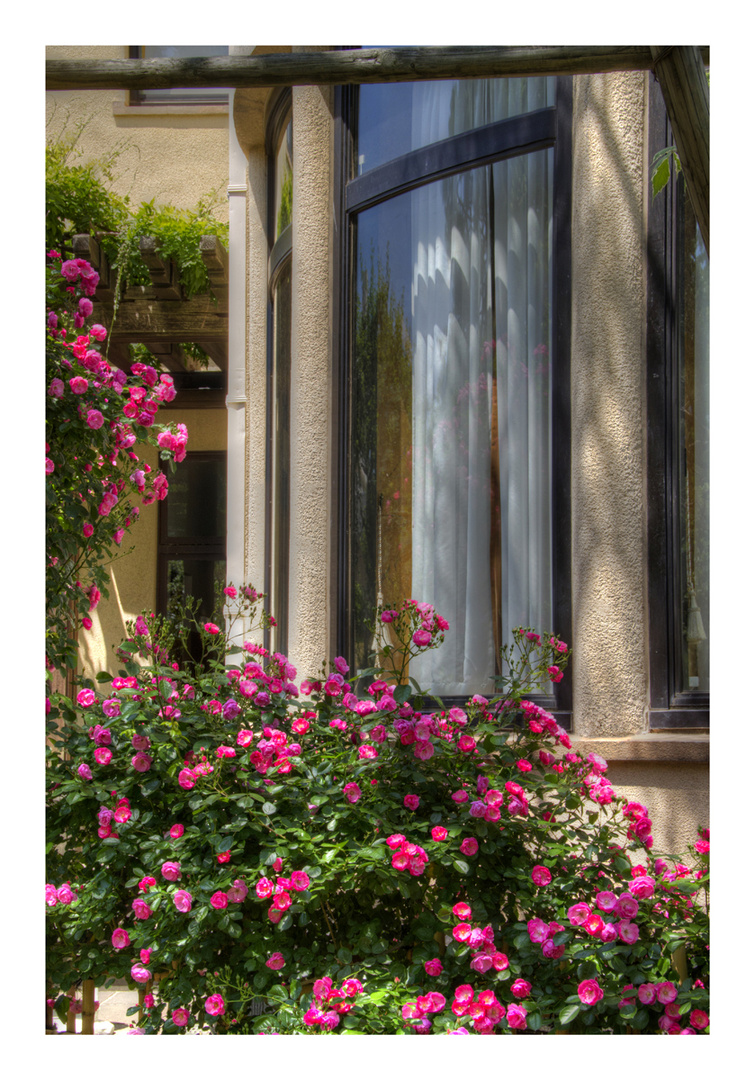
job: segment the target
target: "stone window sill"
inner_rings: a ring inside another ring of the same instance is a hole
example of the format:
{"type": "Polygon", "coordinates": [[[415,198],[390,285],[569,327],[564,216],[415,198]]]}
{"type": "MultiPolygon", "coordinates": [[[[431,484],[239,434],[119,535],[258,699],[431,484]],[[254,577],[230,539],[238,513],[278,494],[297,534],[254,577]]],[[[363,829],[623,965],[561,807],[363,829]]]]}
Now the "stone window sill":
{"type": "Polygon", "coordinates": [[[625,737],[614,737],[592,738],[588,736],[569,736],[574,750],[584,756],[591,752],[600,755],[608,762],[640,762],[709,764],[709,732],[698,733],[688,732],[681,733],[651,732],[625,737]]]}

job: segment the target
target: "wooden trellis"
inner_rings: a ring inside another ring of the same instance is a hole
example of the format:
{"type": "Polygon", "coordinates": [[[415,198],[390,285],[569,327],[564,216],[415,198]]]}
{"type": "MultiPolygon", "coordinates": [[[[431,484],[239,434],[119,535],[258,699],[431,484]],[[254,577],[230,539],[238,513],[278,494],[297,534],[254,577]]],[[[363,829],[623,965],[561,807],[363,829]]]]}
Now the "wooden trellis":
{"type": "Polygon", "coordinates": [[[214,236],[203,236],[200,242],[200,253],[209,276],[211,292],[186,298],[182,291],[176,265],[158,256],[155,238],[141,237],[140,252],[150,274],[150,285],[128,287],[115,306],[115,275],[97,238],[88,234],[80,234],[73,237],[73,256],[87,259],[101,277],[93,301],[92,323],[101,323],[108,331],[107,358],[115,365],[129,371],[131,362],[128,345],[134,343],[143,343],[172,375],[181,391],[181,407],[187,407],[187,393],[193,390],[191,405],[223,406],[228,362],[228,255],[222,243],[214,236]],[[203,369],[182,347],[186,342],[201,346],[211,359],[209,369],[203,369]]]}

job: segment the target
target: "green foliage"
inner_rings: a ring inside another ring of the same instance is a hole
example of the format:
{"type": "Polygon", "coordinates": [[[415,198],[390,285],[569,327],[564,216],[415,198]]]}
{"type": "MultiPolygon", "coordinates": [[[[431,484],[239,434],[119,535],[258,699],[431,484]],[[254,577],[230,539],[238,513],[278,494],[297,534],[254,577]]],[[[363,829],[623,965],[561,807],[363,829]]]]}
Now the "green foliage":
{"type": "Polygon", "coordinates": [[[46,148],[46,250],[59,250],[63,255],[70,254],[72,237],[79,232],[97,235],[116,275],[118,293],[129,286],[149,284],[148,270],[138,250],[141,236],[153,236],[157,242],[156,252],[161,258],[176,262],[182,287],[187,298],[211,290],[210,281],[199,250],[200,237],[211,234],[228,245],[228,225],[212,215],[217,204],[215,192],[205,195],[192,210],[165,205],[155,206],[154,200],[141,203],[135,210],[130,207],[128,198],[121,198],[112,191],[118,161],[125,148],[123,143],[101,157],[84,161],[78,142],[89,121],[85,119],[67,134],[48,137],[46,148]]]}
{"type": "MultiPolygon", "coordinates": [[[[122,654],[124,668],[103,700],[85,685],[74,703],[55,695],[48,730],[48,998],[84,976],[153,980],[144,1031],[169,1034],[208,1022],[217,1034],[277,1033],[402,1034],[415,1030],[438,1034],[464,1027],[471,1033],[553,1032],[563,1028],[587,1034],[659,1032],[665,1006],[639,1000],[649,985],[674,995],[679,1018],[707,1007],[707,853],[699,875],[671,860],[664,866],[650,864],[645,808],[617,799],[604,778],[602,758],[576,755],[554,717],[522,696],[536,688],[528,678],[565,661],[557,639],[519,628],[518,691],[507,684],[501,697],[431,714],[417,707],[425,692],[388,684],[379,671],[350,674],[342,657],[296,687],[290,661],[246,640],[239,668],[226,666],[224,636],[215,625],[203,628],[208,647],[202,667],[193,677],[162,652],[157,623],[137,622],[122,654]],[[635,905],[630,917],[602,913],[615,930],[612,940],[586,930],[573,905],[594,906],[598,891],[635,905]],[[671,965],[680,945],[686,949],[688,972],[678,976],[671,965]],[[453,1008],[464,994],[479,996],[474,1010],[453,1008]],[[591,1005],[585,997],[593,979],[599,991],[591,1005]]],[[[403,648],[439,646],[444,624],[428,605],[406,604],[415,621],[402,637],[403,648]]],[[[253,589],[228,587],[253,630],[260,598],[253,589]]],[[[394,636],[388,652],[395,670],[403,671],[394,636]]]]}

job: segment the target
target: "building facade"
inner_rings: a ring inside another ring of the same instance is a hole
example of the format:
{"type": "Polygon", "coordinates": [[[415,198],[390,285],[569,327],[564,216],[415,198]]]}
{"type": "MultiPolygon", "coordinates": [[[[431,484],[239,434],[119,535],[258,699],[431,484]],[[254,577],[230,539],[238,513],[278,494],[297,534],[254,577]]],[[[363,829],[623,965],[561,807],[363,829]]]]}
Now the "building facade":
{"type": "MultiPolygon", "coordinates": [[[[267,645],[288,655],[302,676],[315,675],[325,659],[342,653],[355,668],[369,663],[375,606],[412,598],[433,603],[450,624],[446,644],[413,674],[449,702],[493,692],[500,648],[519,624],[554,632],[574,648],[569,673],[546,700],[579,748],[605,757],[614,787],[650,807],[657,851],[679,850],[707,823],[709,719],[707,258],[681,185],[674,182],[652,197],[652,156],[672,141],[659,87],[647,72],[563,77],[231,91],[227,117],[229,221],[229,336],[226,409],[226,579],[265,588],[277,625],[267,645]]],[[[190,174],[205,164],[215,130],[195,153],[182,148],[190,174]]],[[[249,55],[290,49],[230,46],[231,54],[249,55]]],[[[187,416],[191,449],[205,435],[187,416]]],[[[141,563],[136,576],[147,588],[150,570],[141,563]]]]}

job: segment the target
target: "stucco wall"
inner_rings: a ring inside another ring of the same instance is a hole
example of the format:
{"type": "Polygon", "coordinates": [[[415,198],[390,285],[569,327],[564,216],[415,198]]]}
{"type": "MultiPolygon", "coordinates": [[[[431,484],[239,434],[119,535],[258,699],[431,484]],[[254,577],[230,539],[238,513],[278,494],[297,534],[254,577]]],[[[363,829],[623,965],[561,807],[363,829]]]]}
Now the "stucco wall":
{"type": "Polygon", "coordinates": [[[577,734],[606,735],[631,734],[645,729],[648,682],[646,587],[645,436],[644,426],[646,297],[645,292],[645,74],[623,73],[575,78],[574,85],[572,264],[572,481],[574,693],[574,723],[577,734]]]}
{"type": "Polygon", "coordinates": [[[697,826],[708,824],[708,734],[648,734],[649,682],[646,419],[646,212],[650,166],[647,153],[647,75],[639,72],[576,77],[574,83],[572,243],[572,535],[573,661],[575,750],[601,754],[609,763],[608,775],[618,793],[647,805],[654,823],[654,852],[680,851],[695,839],[697,826]]]}
{"type": "MultiPolygon", "coordinates": [[[[112,190],[122,197],[128,196],[133,207],[153,199],[157,205],[164,203],[187,209],[195,206],[198,200],[212,191],[217,192],[217,204],[212,211],[219,220],[228,220],[226,189],[228,178],[228,108],[223,106],[149,107],[127,106],[126,91],[102,90],[98,91],[57,91],[46,94],[47,136],[72,131],[79,120],[90,119],[77,145],[83,151],[82,162],[98,158],[117,147],[119,151],[112,190]]],[[[128,56],[128,46],[47,46],[47,56],[52,59],[120,59],[128,56]]]]}

